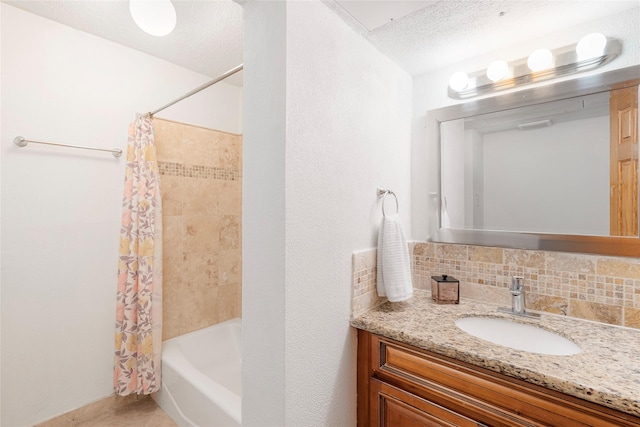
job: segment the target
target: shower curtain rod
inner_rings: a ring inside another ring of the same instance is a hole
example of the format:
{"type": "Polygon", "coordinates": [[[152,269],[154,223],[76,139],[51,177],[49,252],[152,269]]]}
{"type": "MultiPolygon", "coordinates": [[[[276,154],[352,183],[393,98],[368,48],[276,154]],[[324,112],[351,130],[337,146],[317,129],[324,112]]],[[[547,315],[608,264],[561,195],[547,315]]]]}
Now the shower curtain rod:
{"type": "Polygon", "coordinates": [[[217,83],[238,72],[243,69],[243,63],[237,66],[226,72],[215,79],[204,84],[191,91],[179,98],[149,113],[152,116],[161,111],[191,96],[217,83]]]}

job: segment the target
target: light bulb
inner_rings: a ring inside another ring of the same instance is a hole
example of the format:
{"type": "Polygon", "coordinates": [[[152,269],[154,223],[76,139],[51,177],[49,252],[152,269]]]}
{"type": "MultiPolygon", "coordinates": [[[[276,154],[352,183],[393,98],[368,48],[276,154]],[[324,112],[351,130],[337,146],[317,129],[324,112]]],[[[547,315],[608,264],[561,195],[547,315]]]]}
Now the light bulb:
{"type": "Polygon", "coordinates": [[[603,34],[599,33],[592,33],[583,37],[578,43],[576,47],[576,50],[578,61],[594,58],[598,57],[603,55],[607,42],[606,38],[603,34]]]}
{"type": "Polygon", "coordinates": [[[505,61],[501,60],[497,60],[490,63],[487,69],[486,74],[489,79],[494,82],[498,82],[508,76],[509,70],[509,66],[505,61]]]}
{"type": "Polygon", "coordinates": [[[535,72],[547,69],[552,67],[553,63],[553,57],[551,51],[547,49],[538,49],[531,53],[527,60],[527,64],[531,71],[535,72]]]}
{"type": "Polygon", "coordinates": [[[158,36],[163,36],[172,32],[176,24],[176,12],[174,7],[170,0],[130,0],[129,3],[130,14],[137,25],[144,31],[151,35],[158,36]]]}
{"type": "Polygon", "coordinates": [[[457,72],[452,74],[449,80],[449,85],[453,91],[460,91],[466,88],[468,84],[469,80],[468,75],[463,72],[457,72]]]}

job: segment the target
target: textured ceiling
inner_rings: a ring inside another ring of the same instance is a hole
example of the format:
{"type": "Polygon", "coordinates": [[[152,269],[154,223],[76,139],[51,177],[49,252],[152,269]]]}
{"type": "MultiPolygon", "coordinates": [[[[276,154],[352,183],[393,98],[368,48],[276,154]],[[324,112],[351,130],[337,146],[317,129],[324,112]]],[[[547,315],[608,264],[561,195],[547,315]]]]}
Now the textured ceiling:
{"type": "Polygon", "coordinates": [[[339,6],[343,2],[324,2],[372,44],[413,76],[448,66],[465,60],[547,35],[569,27],[592,21],[626,10],[636,14],[640,17],[640,1],[635,0],[441,0],[428,4],[424,7],[401,18],[369,31],[365,24],[366,20],[349,13],[339,6]]]}
{"type": "MultiPolygon", "coordinates": [[[[415,2],[425,7],[418,10],[407,1],[321,0],[355,30],[412,75],[416,75],[552,33],[564,28],[595,20],[625,10],[640,15],[640,0],[444,0],[415,2]],[[364,3],[365,7],[352,3],[364,3]]],[[[147,53],[214,78],[241,63],[243,58],[242,49],[242,7],[231,0],[173,0],[178,18],[176,29],[165,37],[155,37],[146,34],[136,26],[129,14],[127,1],[121,0],[88,1],[84,0],[1,0],[6,3],[69,26],[147,53]]],[[[241,73],[228,79],[229,83],[242,85],[242,78],[241,73]]]]}
{"type": "Polygon", "coordinates": [[[388,24],[409,14],[437,2],[439,0],[430,0],[426,1],[412,0],[377,1],[365,0],[335,0],[339,5],[368,31],[374,30],[384,25],[388,24]]]}
{"type": "MultiPolygon", "coordinates": [[[[28,0],[1,0],[5,3],[58,22],[74,28],[155,56],[213,78],[242,63],[243,59],[243,30],[242,7],[231,0],[173,0],[176,9],[177,21],[175,30],[167,36],[157,37],[146,34],[134,23],[129,13],[129,1],[115,0],[92,1],[82,0],[48,0],[44,1],[28,0]]],[[[238,85],[242,84],[241,74],[227,78],[227,82],[238,85]]]]}
{"type": "Polygon", "coordinates": [[[640,2],[636,0],[626,1],[604,0],[553,0],[515,0],[443,0],[438,2],[366,34],[366,38],[382,52],[411,74],[415,75],[454,64],[461,61],[546,35],[570,27],[598,19],[630,8],[640,17],[640,2]]]}

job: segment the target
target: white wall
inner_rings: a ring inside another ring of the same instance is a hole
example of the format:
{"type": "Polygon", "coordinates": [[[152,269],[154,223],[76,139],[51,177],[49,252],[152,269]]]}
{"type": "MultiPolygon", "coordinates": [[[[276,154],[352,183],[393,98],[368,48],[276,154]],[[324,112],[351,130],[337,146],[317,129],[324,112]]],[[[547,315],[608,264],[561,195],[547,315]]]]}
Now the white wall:
{"type": "MultiPolygon", "coordinates": [[[[243,389],[250,392],[243,397],[243,421],[245,426],[355,426],[356,409],[355,398],[355,336],[349,325],[351,269],[351,252],[375,246],[381,211],[375,188],[380,185],[396,190],[406,233],[410,233],[410,158],[411,78],[358,36],[321,2],[307,2],[288,2],[284,8],[277,3],[245,2],[245,66],[247,70],[264,65],[258,50],[268,48],[275,53],[275,60],[286,66],[286,117],[274,117],[265,111],[275,124],[287,123],[285,137],[260,122],[260,111],[245,106],[245,155],[244,206],[266,198],[262,193],[266,187],[275,200],[261,212],[245,212],[244,247],[262,241],[263,251],[244,251],[244,332],[254,337],[259,329],[265,333],[256,342],[244,342],[243,389]],[[271,159],[275,171],[253,170],[249,159],[257,159],[260,144],[268,144],[279,155],[285,149],[284,179],[278,170],[283,164],[281,158],[271,159]],[[284,385],[278,378],[272,385],[273,371],[263,369],[272,363],[268,351],[273,351],[276,364],[284,354],[284,385]],[[265,408],[265,399],[280,405],[282,395],[284,400],[284,413],[262,422],[260,417],[270,417],[269,413],[257,412],[265,408]],[[255,34],[246,37],[257,25],[264,31],[262,40],[268,40],[271,46],[262,45],[255,34]],[[273,245],[264,243],[267,227],[277,228],[273,245]],[[272,15],[256,16],[253,12],[260,7],[277,9],[272,15]],[[249,317],[247,306],[265,305],[258,316],[249,317]],[[283,28],[283,21],[286,25],[286,37],[273,35],[274,28],[283,28]],[[273,260],[279,270],[275,273],[263,266],[273,260]],[[246,360],[253,351],[263,355],[262,359],[246,360]],[[262,281],[256,268],[264,268],[266,279],[262,281]],[[255,386],[264,392],[261,396],[252,392],[255,386]],[[286,59],[281,56],[282,46],[286,46],[286,59]],[[284,337],[279,329],[284,318],[284,337]],[[258,133],[260,124],[266,132],[258,133]],[[256,223],[249,229],[249,219],[256,223]]],[[[276,79],[273,90],[264,89],[279,110],[282,97],[282,79],[276,79]]],[[[259,92],[252,79],[257,77],[245,72],[245,96],[252,101],[259,92]]]]}
{"type": "MultiPolygon", "coordinates": [[[[109,154],[34,145],[21,149],[12,143],[17,134],[31,139],[112,148],[126,148],[128,123],[134,119],[136,112],[146,112],[166,103],[211,79],[158,59],[2,4],[1,8],[2,102],[2,290],[2,390],[1,425],[14,427],[29,426],[112,394],[112,378],[115,295],[124,158],[116,159],[109,154]]],[[[205,93],[177,105],[159,116],[233,132],[240,132],[240,89],[221,83],[205,93]]]]}
{"type": "Polygon", "coordinates": [[[492,230],[512,230],[568,234],[609,235],[609,116],[557,123],[550,127],[526,131],[514,130],[484,134],[484,228],[492,230]]]}
{"type": "MultiPolygon", "coordinates": [[[[493,60],[499,58],[510,60],[526,57],[530,52],[542,45],[552,49],[575,43],[583,36],[591,32],[601,32],[609,37],[621,40],[623,47],[621,55],[607,65],[590,73],[594,74],[640,64],[640,41],[637,30],[640,26],[640,7],[606,17],[599,20],[566,29],[526,43],[522,43],[507,49],[500,50],[490,55],[485,55],[462,61],[452,66],[414,77],[413,88],[412,154],[412,227],[414,240],[424,240],[428,238],[430,228],[435,220],[429,217],[432,211],[431,205],[432,199],[428,197],[429,193],[437,191],[437,172],[438,152],[434,130],[426,127],[425,121],[428,110],[449,106],[461,102],[447,97],[448,78],[453,72],[462,70],[475,71],[483,68],[493,60]]],[[[542,86],[557,81],[573,79],[573,76],[538,84],[542,86]]],[[[535,87],[532,85],[525,88],[535,87]]],[[[577,76],[589,74],[584,73],[577,76]]]]}
{"type": "Polygon", "coordinates": [[[243,251],[242,274],[243,350],[242,381],[243,385],[242,418],[244,426],[283,426],[285,418],[285,379],[284,375],[285,329],[285,217],[286,71],[286,2],[244,2],[244,94],[250,102],[244,102],[243,173],[242,244],[243,251]]]}

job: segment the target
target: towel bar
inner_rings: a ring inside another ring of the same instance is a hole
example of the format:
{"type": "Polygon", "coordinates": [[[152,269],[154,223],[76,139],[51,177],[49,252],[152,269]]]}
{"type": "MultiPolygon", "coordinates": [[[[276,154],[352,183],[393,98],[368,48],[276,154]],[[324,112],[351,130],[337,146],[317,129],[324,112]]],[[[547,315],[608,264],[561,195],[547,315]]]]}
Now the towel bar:
{"type": "Polygon", "coordinates": [[[379,198],[382,198],[382,208],[383,216],[385,217],[387,216],[385,210],[385,204],[386,196],[390,194],[394,197],[396,205],[396,216],[399,212],[399,206],[398,199],[396,195],[393,191],[379,187],[377,189],[377,194],[379,198]]]}

